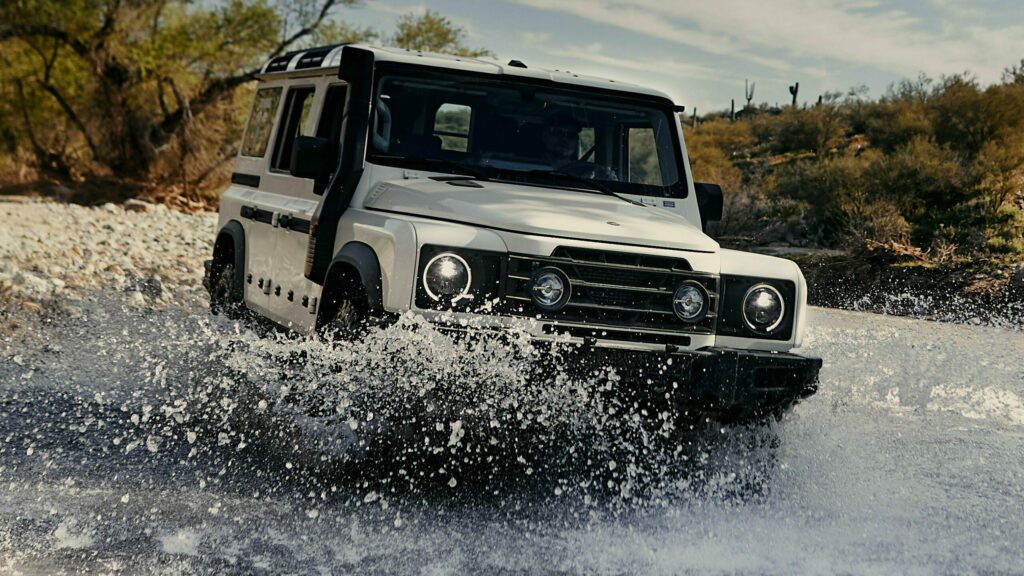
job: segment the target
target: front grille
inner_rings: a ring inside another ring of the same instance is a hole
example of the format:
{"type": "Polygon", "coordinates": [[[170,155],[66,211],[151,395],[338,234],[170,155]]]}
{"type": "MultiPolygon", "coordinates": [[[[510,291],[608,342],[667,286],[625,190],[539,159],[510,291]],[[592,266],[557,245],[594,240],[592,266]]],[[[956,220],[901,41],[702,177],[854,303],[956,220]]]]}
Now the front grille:
{"type": "Polygon", "coordinates": [[[513,314],[550,320],[614,327],[626,327],[632,330],[654,330],[693,334],[712,334],[716,327],[718,304],[718,277],[708,274],[694,272],[685,259],[560,247],[549,257],[510,254],[505,289],[506,308],[513,314]],[[530,277],[533,272],[547,266],[558,267],[569,278],[572,289],[568,304],[558,312],[544,312],[535,308],[530,297],[530,277]],[[685,280],[698,281],[710,295],[709,312],[699,323],[691,324],[679,320],[673,312],[672,301],[675,289],[685,280]]]}

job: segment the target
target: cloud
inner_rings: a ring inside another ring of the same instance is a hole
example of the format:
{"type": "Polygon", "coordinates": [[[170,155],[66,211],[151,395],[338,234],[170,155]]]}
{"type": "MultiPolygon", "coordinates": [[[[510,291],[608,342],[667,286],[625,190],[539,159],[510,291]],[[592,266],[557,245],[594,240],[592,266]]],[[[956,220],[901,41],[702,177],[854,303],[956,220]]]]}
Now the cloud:
{"type": "Polygon", "coordinates": [[[550,38],[550,33],[538,33],[527,31],[523,31],[520,35],[523,43],[530,45],[543,43],[550,38]]]}
{"type": "MultiPolygon", "coordinates": [[[[598,65],[600,70],[608,66],[625,70],[647,72],[654,76],[669,76],[675,78],[689,80],[721,80],[721,71],[714,68],[695,64],[690,64],[667,60],[640,60],[616,57],[603,53],[601,43],[593,43],[585,46],[567,46],[543,49],[547,53],[556,57],[569,58],[598,65]]],[[[591,73],[585,70],[578,69],[578,72],[591,73]]],[[[598,71],[597,75],[606,75],[598,71]]]]}
{"type": "MultiPolygon", "coordinates": [[[[372,11],[395,16],[404,16],[411,14],[417,17],[421,17],[430,9],[423,3],[415,4],[395,5],[384,2],[380,0],[365,0],[365,6],[372,11]]],[[[477,31],[473,22],[467,19],[456,16],[447,15],[442,13],[441,16],[447,19],[454,26],[461,29],[465,33],[465,37],[472,40],[478,40],[484,37],[477,31]]]]}
{"type": "Polygon", "coordinates": [[[739,58],[776,71],[796,70],[810,61],[829,61],[879,69],[905,76],[915,76],[920,70],[933,75],[970,70],[986,81],[997,80],[1002,69],[1020,53],[1020,38],[1024,37],[1024,26],[984,26],[963,21],[963,12],[957,4],[936,2],[928,18],[890,7],[892,3],[874,0],[850,1],[836,0],[775,0],[771,2],[753,3],[746,0],[719,0],[712,2],[669,3],[661,0],[564,0],[556,3],[545,0],[514,0],[521,4],[544,10],[564,12],[595,22],[628,30],[638,34],[691,47],[703,52],[739,58]]]}
{"type": "Polygon", "coordinates": [[[379,0],[365,0],[366,7],[373,11],[391,15],[402,16],[411,13],[417,16],[421,16],[426,13],[427,9],[426,5],[422,3],[399,6],[383,2],[379,0]]]}

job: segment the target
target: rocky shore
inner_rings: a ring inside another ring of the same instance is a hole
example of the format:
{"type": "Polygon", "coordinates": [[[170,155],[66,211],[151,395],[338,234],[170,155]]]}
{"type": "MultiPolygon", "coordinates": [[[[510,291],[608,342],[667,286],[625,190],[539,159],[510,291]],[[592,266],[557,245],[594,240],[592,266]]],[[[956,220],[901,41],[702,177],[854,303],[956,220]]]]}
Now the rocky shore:
{"type": "Polygon", "coordinates": [[[141,308],[204,304],[205,298],[201,285],[203,262],[210,254],[216,221],[215,213],[186,214],[157,205],[134,202],[88,207],[21,197],[0,197],[0,218],[4,223],[0,228],[0,338],[17,323],[54,315],[78,316],[82,300],[96,297],[100,290],[105,294],[115,294],[127,305],[141,308]]]}

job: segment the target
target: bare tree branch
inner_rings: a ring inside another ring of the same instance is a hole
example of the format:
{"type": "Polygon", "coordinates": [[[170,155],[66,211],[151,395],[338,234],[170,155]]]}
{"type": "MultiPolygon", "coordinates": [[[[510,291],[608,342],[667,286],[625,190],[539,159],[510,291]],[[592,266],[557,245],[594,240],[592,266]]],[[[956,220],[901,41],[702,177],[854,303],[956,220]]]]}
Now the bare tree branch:
{"type": "Polygon", "coordinates": [[[100,49],[104,44],[106,40],[112,32],[116,23],[117,17],[121,4],[121,0],[114,0],[108,5],[103,25],[97,34],[95,48],[100,49]]]}
{"type": "Polygon", "coordinates": [[[318,15],[317,19],[312,23],[295,32],[292,36],[282,41],[274,50],[270,55],[271,58],[281,55],[284,51],[298,40],[314,32],[320,26],[322,22],[336,2],[336,0],[326,0],[318,15]]]}
{"type": "Polygon", "coordinates": [[[27,98],[25,96],[23,83],[20,79],[16,79],[15,84],[17,88],[19,99],[19,103],[26,128],[26,133],[30,141],[37,156],[41,158],[46,155],[46,152],[39,143],[35,136],[35,133],[28,112],[27,98]]]}
{"type": "Polygon", "coordinates": [[[76,39],[72,39],[65,30],[48,24],[32,25],[10,25],[0,24],[0,42],[13,38],[26,38],[36,36],[48,37],[63,41],[69,45],[75,53],[88,60],[91,52],[87,45],[76,39]]]}
{"type": "Polygon", "coordinates": [[[52,95],[69,119],[82,134],[94,158],[99,157],[97,148],[84,124],[67,101],[57,89],[57,88],[48,82],[37,78],[36,83],[47,92],[52,95]]]}

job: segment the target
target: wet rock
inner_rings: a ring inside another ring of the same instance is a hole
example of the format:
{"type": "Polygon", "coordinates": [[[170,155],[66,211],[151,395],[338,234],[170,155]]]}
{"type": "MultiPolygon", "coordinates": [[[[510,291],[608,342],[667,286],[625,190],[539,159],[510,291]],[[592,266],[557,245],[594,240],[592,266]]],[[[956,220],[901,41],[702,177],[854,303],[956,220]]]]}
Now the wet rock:
{"type": "Polygon", "coordinates": [[[1024,264],[1020,264],[1015,269],[1009,281],[1007,292],[1011,296],[1018,299],[1024,299],[1024,264]]]}
{"type": "Polygon", "coordinates": [[[150,277],[143,280],[140,285],[140,290],[145,297],[152,299],[158,299],[163,293],[163,286],[159,279],[154,277],[150,277]]]}
{"type": "Polygon", "coordinates": [[[144,278],[136,275],[129,270],[125,276],[126,285],[123,289],[127,292],[137,293],[151,300],[159,299],[164,293],[163,283],[154,276],[149,276],[144,278]]]}
{"type": "Polygon", "coordinates": [[[149,212],[151,204],[137,199],[129,199],[123,203],[123,207],[125,211],[132,212],[149,212]]]}
{"type": "Polygon", "coordinates": [[[20,272],[11,277],[11,284],[16,289],[35,296],[42,297],[47,297],[52,295],[57,288],[56,284],[49,280],[41,277],[29,272],[20,272]]]}
{"type": "Polygon", "coordinates": [[[55,197],[62,201],[66,202],[70,200],[74,195],[74,191],[67,187],[62,185],[56,185],[51,188],[51,190],[55,197]]]}
{"type": "Polygon", "coordinates": [[[128,299],[130,303],[137,307],[145,307],[146,303],[145,299],[141,292],[135,291],[129,293],[128,299]]]}

